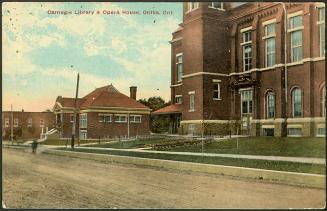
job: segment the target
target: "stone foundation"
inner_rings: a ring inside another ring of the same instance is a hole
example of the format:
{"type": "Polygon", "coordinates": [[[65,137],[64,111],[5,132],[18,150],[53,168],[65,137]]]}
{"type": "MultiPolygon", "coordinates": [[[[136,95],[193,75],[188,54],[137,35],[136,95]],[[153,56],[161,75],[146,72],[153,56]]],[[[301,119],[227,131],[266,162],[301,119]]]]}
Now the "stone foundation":
{"type": "Polygon", "coordinates": [[[179,130],[179,134],[185,135],[189,134],[198,135],[202,135],[202,131],[204,131],[204,135],[215,135],[219,136],[219,135],[223,136],[233,134],[231,135],[236,135],[238,131],[239,135],[240,133],[240,124],[235,121],[221,120],[222,121],[216,120],[218,121],[212,120],[207,120],[203,121],[182,121],[179,130]]]}
{"type": "Polygon", "coordinates": [[[273,130],[273,136],[277,137],[281,137],[284,132],[287,136],[292,137],[324,137],[323,131],[325,130],[325,118],[315,117],[317,118],[291,118],[287,119],[286,130],[285,127],[285,119],[259,120],[251,120],[251,136],[266,136],[270,135],[273,130]]]}

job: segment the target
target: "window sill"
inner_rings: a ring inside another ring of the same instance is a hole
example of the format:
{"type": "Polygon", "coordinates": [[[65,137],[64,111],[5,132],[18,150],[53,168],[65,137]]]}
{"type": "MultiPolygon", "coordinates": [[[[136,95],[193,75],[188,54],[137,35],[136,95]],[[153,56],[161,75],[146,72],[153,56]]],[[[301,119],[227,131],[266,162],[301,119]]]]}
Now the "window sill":
{"type": "Polygon", "coordinates": [[[213,98],[213,100],[218,101],[223,100],[220,98],[213,98]]]}
{"type": "Polygon", "coordinates": [[[242,46],[252,44],[252,41],[246,41],[248,42],[243,42],[239,44],[242,46]]]}
{"type": "Polygon", "coordinates": [[[119,121],[115,121],[115,123],[127,123],[127,121],[123,122],[119,121]]]}
{"type": "Polygon", "coordinates": [[[289,137],[302,137],[302,135],[286,135],[289,137]]]}
{"type": "Polygon", "coordinates": [[[263,40],[271,38],[275,38],[276,36],[276,34],[271,34],[273,35],[269,35],[262,37],[263,40]]]}
{"type": "Polygon", "coordinates": [[[317,134],[316,137],[326,137],[326,135],[321,135],[317,134]]]}
{"type": "Polygon", "coordinates": [[[191,13],[192,12],[198,9],[199,8],[195,8],[195,9],[188,10],[185,14],[191,13]]]}
{"type": "Polygon", "coordinates": [[[212,6],[208,6],[208,8],[209,8],[222,11],[227,11],[225,9],[221,8],[217,8],[212,6]]]}
{"type": "Polygon", "coordinates": [[[195,112],[195,110],[189,110],[189,112],[195,112]]]}
{"type": "Polygon", "coordinates": [[[303,30],[304,28],[304,26],[299,26],[301,27],[297,27],[292,29],[288,29],[287,33],[288,31],[288,33],[300,30],[303,30]]]}
{"type": "Polygon", "coordinates": [[[293,66],[300,65],[304,64],[303,59],[302,60],[294,62],[289,63],[285,66],[289,67],[287,66],[293,66]]]}
{"type": "Polygon", "coordinates": [[[182,83],[182,80],[178,80],[177,83],[182,83]]]}

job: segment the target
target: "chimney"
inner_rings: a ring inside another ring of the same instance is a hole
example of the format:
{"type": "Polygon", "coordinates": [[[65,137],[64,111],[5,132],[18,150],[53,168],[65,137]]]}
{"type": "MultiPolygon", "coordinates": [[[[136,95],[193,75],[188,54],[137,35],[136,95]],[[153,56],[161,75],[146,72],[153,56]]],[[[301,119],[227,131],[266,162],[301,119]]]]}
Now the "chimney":
{"type": "Polygon", "coordinates": [[[136,100],[136,96],[137,88],[136,86],[131,86],[130,89],[130,98],[134,99],[135,100],[136,100]]]}

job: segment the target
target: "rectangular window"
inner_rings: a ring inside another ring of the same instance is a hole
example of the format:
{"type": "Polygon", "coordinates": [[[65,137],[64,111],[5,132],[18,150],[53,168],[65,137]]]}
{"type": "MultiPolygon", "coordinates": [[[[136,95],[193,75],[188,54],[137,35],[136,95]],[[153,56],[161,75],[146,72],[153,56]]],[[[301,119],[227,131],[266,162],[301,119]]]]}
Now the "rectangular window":
{"type": "Polygon", "coordinates": [[[188,134],[190,135],[194,135],[195,133],[195,124],[189,124],[188,127],[188,134]]]}
{"type": "Polygon", "coordinates": [[[189,2],[188,5],[188,11],[190,11],[194,10],[198,8],[198,2],[189,2]]]}
{"type": "Polygon", "coordinates": [[[10,122],[9,118],[5,118],[5,127],[8,128],[9,128],[10,124],[10,122]]]}
{"type": "Polygon", "coordinates": [[[223,3],[221,2],[211,2],[209,6],[209,8],[212,8],[221,10],[225,9],[223,7],[223,3]]]}
{"type": "Polygon", "coordinates": [[[87,128],[87,114],[86,113],[84,114],[80,114],[80,128],[87,128]]]}
{"type": "Polygon", "coordinates": [[[252,67],[252,45],[251,30],[248,30],[247,27],[243,33],[241,29],[242,35],[242,41],[241,45],[244,47],[242,47],[243,53],[243,71],[247,71],[251,69],[252,67]]]}
{"type": "Polygon", "coordinates": [[[40,127],[43,128],[44,126],[44,120],[42,119],[40,119],[40,127]]]}
{"type": "Polygon", "coordinates": [[[27,127],[32,127],[32,118],[28,118],[27,127]]]}
{"type": "Polygon", "coordinates": [[[318,20],[319,36],[319,40],[320,56],[323,57],[325,56],[325,7],[323,7],[318,9],[318,20]]]}
{"type": "Polygon", "coordinates": [[[80,130],[79,136],[80,140],[86,140],[87,138],[87,131],[83,130],[80,130]]]}
{"type": "Polygon", "coordinates": [[[73,123],[74,121],[74,115],[72,113],[70,116],[70,122],[73,123]]]}
{"type": "Polygon", "coordinates": [[[251,31],[246,31],[244,32],[243,33],[243,43],[250,42],[252,41],[251,35],[251,31]]]}
{"type": "Polygon", "coordinates": [[[141,115],[130,115],[129,119],[130,117],[130,122],[133,123],[141,123],[141,115]]]}
{"type": "Polygon", "coordinates": [[[288,128],[288,135],[291,136],[301,136],[302,134],[302,129],[300,128],[288,128]]]}
{"type": "Polygon", "coordinates": [[[182,81],[183,69],[183,55],[180,55],[176,57],[177,61],[177,81],[182,81]]]}
{"type": "Polygon", "coordinates": [[[289,23],[291,35],[291,60],[292,62],[296,62],[302,60],[303,58],[302,36],[302,31],[303,27],[302,22],[302,17],[300,14],[299,16],[291,17],[289,21],[291,21],[289,23]]]}
{"type": "Polygon", "coordinates": [[[176,95],[175,98],[175,103],[177,104],[181,104],[182,102],[182,96],[180,95],[176,95]]]}
{"type": "Polygon", "coordinates": [[[242,114],[245,114],[252,113],[252,90],[245,90],[247,91],[242,91],[241,93],[242,109],[242,114]]]}
{"type": "Polygon", "coordinates": [[[275,65],[275,23],[272,23],[265,26],[265,64],[266,67],[270,67],[275,65]]]}
{"type": "Polygon", "coordinates": [[[188,111],[194,111],[195,109],[195,95],[194,94],[190,94],[189,96],[190,100],[190,110],[188,111]]]}
{"type": "Polygon", "coordinates": [[[249,71],[252,67],[252,48],[251,44],[248,44],[243,46],[243,66],[244,64],[243,69],[245,71],[249,71]]]}
{"type": "Polygon", "coordinates": [[[101,118],[99,118],[99,122],[102,122],[107,123],[112,122],[112,114],[100,114],[102,113],[99,114],[97,115],[101,118]]]}
{"type": "Polygon", "coordinates": [[[220,96],[220,83],[218,82],[214,82],[213,85],[213,99],[221,99],[220,96]]]}
{"type": "Polygon", "coordinates": [[[120,122],[118,123],[127,122],[127,116],[125,115],[115,115],[115,122],[120,122]]]}
{"type": "Polygon", "coordinates": [[[322,137],[320,136],[324,137],[325,135],[325,130],[327,129],[323,128],[318,128],[317,131],[317,136],[319,136],[322,137]]]}
{"type": "Polygon", "coordinates": [[[274,128],[264,128],[263,131],[263,135],[266,136],[274,136],[274,128]]]}
{"type": "Polygon", "coordinates": [[[18,127],[19,125],[19,119],[18,118],[14,118],[14,127],[18,127]]]}

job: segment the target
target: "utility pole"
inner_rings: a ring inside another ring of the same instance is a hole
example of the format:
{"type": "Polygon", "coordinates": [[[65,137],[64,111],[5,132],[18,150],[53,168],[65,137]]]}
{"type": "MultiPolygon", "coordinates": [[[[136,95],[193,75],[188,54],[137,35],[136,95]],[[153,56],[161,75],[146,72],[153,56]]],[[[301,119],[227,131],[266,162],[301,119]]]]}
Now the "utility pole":
{"type": "Polygon", "coordinates": [[[10,134],[12,145],[13,143],[13,107],[11,103],[11,119],[10,123],[11,131],[11,136],[10,134]]]}
{"type": "Polygon", "coordinates": [[[77,76],[77,81],[76,92],[74,104],[74,112],[73,121],[72,132],[71,147],[73,151],[74,149],[74,140],[75,136],[76,124],[76,115],[77,107],[76,109],[77,105],[78,92],[79,84],[79,72],[77,76]]]}
{"type": "Polygon", "coordinates": [[[284,101],[285,110],[285,114],[284,119],[285,117],[284,128],[284,135],[287,136],[287,127],[288,109],[288,80],[287,61],[287,29],[288,31],[287,22],[287,11],[285,3],[281,2],[280,5],[281,3],[284,13],[284,81],[285,97],[284,101]]]}

